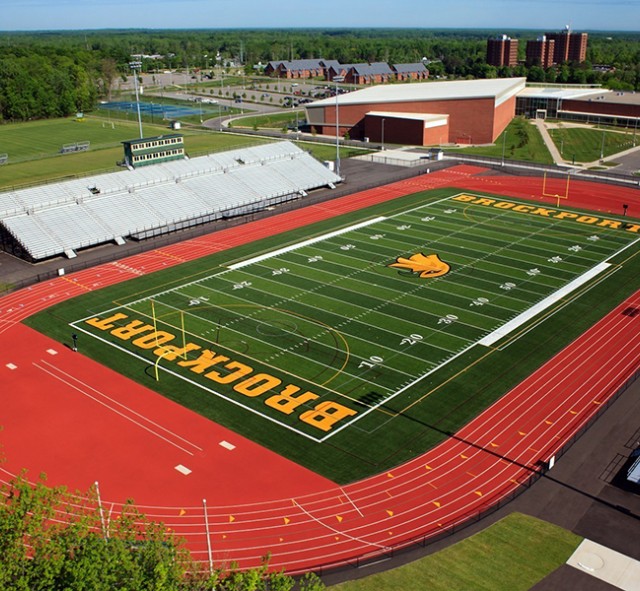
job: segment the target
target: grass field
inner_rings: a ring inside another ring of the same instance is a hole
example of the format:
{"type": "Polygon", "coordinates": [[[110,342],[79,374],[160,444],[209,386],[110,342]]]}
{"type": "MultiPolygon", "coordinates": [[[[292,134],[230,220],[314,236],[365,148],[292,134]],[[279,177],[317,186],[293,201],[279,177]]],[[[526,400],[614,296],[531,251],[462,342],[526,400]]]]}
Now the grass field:
{"type": "MultiPolygon", "coordinates": [[[[0,191],[43,182],[59,181],[82,175],[123,170],[115,165],[123,159],[122,141],[136,138],[139,134],[137,122],[117,118],[87,116],[82,124],[72,119],[56,119],[0,126],[0,153],[9,153],[8,164],[0,166],[0,191]],[[86,152],[61,155],[60,150],[63,145],[76,143],[90,141],[90,149],[86,152]]],[[[180,131],[185,137],[186,149],[191,157],[273,141],[254,136],[246,137],[242,135],[214,132],[200,128],[184,128],[180,131]]],[[[333,160],[335,156],[335,146],[300,141],[301,148],[311,152],[318,160],[333,160]]],[[[166,124],[155,125],[145,122],[143,128],[146,135],[161,135],[170,132],[166,124]]],[[[340,147],[341,159],[368,152],[354,148],[340,147]]]]}
{"type": "Polygon", "coordinates": [[[529,120],[519,117],[514,119],[495,141],[494,145],[488,146],[472,146],[468,148],[446,150],[448,151],[479,155],[496,158],[500,158],[504,155],[505,159],[537,162],[545,164],[552,164],[553,160],[537,128],[529,120]]]}
{"type": "Polygon", "coordinates": [[[581,542],[581,538],[559,527],[523,514],[513,513],[485,530],[449,548],[396,569],[330,587],[334,591],[421,591],[425,589],[432,591],[527,591],[546,576],[564,564],[581,542]]]}
{"type": "Polygon", "coordinates": [[[565,159],[570,160],[575,159],[576,162],[593,162],[600,159],[601,155],[607,157],[633,147],[634,143],[632,131],[622,132],[596,129],[568,127],[549,128],[549,134],[565,159]]]}
{"type": "Polygon", "coordinates": [[[637,287],[637,234],[597,224],[594,217],[568,212],[559,218],[531,214],[527,206],[510,199],[511,207],[498,207],[446,190],[417,194],[245,246],[75,299],[29,319],[28,323],[64,342],[73,330],[81,334],[83,352],[175,400],[341,483],[389,468],[435,444],[459,428],[637,287]],[[480,342],[523,313],[526,322],[497,347],[480,342]],[[595,269],[591,279],[566,292],[567,285],[595,269]],[[543,323],[526,315],[543,302],[543,323]]]}
{"type": "MultiPolygon", "coordinates": [[[[60,180],[82,174],[120,170],[115,163],[123,159],[122,141],[136,138],[139,134],[137,122],[95,117],[86,117],[82,124],[72,119],[56,119],[0,126],[0,152],[9,154],[9,163],[0,167],[0,189],[46,181],[60,180]],[[90,149],[86,152],[61,155],[60,150],[63,145],[90,141],[90,149]]],[[[183,129],[187,151],[194,155],[237,148],[262,142],[261,138],[247,138],[242,136],[217,133],[206,130],[183,129]]],[[[145,123],[143,128],[146,135],[162,135],[170,132],[166,124],[156,125],[145,123]]]]}

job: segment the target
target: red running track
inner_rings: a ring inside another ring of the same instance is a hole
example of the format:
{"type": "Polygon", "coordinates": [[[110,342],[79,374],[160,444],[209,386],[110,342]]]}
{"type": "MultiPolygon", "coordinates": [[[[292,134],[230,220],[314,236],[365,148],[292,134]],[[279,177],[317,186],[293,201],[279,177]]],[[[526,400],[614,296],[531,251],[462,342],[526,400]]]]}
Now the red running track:
{"type": "MultiPolygon", "coordinates": [[[[207,526],[215,563],[237,562],[242,568],[256,566],[267,551],[271,553],[271,566],[294,572],[344,563],[365,556],[374,556],[417,538],[435,536],[509,496],[586,423],[637,367],[640,349],[640,321],[620,313],[626,306],[640,306],[640,291],[449,440],[419,457],[386,473],[340,487],[173,403],[18,323],[21,319],[45,307],[81,293],[279,232],[415,191],[449,185],[511,195],[527,186],[521,178],[475,176],[484,170],[465,166],[405,181],[255,223],[146,253],[28,288],[0,299],[0,345],[5,465],[6,477],[26,466],[32,475],[46,470],[51,484],[66,483],[83,491],[97,479],[109,516],[117,515],[124,499],[132,497],[148,516],[160,520],[187,541],[197,559],[208,561],[207,526]],[[176,465],[193,470],[187,475],[176,470],[176,465]]],[[[587,183],[575,189],[582,201],[573,205],[597,209],[609,189],[587,183]]],[[[636,193],[617,189],[610,198],[638,204],[636,193]]]]}

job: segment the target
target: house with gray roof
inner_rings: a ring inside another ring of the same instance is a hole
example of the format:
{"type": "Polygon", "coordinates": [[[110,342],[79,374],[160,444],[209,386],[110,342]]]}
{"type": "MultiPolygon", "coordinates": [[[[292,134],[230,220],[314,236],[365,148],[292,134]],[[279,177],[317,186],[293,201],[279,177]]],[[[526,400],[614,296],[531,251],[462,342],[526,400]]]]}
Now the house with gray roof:
{"type": "Polygon", "coordinates": [[[277,62],[269,62],[265,70],[265,74],[282,78],[293,79],[298,79],[318,77],[324,76],[325,71],[320,59],[302,59],[300,60],[285,60],[277,62]]]}
{"type": "Polygon", "coordinates": [[[355,84],[364,85],[385,83],[391,81],[394,77],[394,73],[390,66],[384,62],[376,62],[369,64],[356,64],[351,66],[348,70],[345,77],[345,82],[355,84]]]}
{"type": "Polygon", "coordinates": [[[407,80],[426,80],[429,75],[429,71],[422,62],[415,63],[393,64],[391,67],[395,74],[396,79],[400,81],[407,80]]]}

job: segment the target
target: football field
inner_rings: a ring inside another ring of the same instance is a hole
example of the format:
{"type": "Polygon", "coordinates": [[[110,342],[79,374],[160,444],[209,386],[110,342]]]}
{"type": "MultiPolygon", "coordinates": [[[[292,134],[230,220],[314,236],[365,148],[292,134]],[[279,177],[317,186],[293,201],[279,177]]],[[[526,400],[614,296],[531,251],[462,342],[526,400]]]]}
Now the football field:
{"type": "MultiPolygon", "coordinates": [[[[541,207],[512,199],[494,199],[465,193],[395,202],[388,212],[359,212],[359,219],[335,219],[335,227],[288,240],[284,244],[222,261],[194,278],[175,279],[170,288],[123,293],[108,306],[90,306],[89,314],[70,322],[73,331],[118,351],[132,376],[161,385],[170,379],[173,399],[198,398],[198,408],[215,404],[217,417],[231,406],[313,442],[326,442],[341,433],[340,447],[349,447],[354,437],[362,446],[384,434],[392,442],[400,418],[405,418],[451,378],[450,364],[462,372],[490,350],[501,349],[563,309],[576,293],[583,294],[618,271],[617,259],[637,250],[638,230],[624,221],[563,209],[541,207]]],[[[450,413],[446,400],[439,401],[441,412],[450,413]]],[[[432,407],[427,416],[436,423],[439,418],[432,407]]],[[[407,437],[406,425],[399,430],[407,437]]]]}

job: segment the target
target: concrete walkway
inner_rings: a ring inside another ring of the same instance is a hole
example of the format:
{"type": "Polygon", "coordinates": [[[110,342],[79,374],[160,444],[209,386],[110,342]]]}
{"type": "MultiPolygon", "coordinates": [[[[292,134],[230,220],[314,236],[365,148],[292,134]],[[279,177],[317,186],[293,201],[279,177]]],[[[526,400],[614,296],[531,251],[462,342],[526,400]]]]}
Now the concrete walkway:
{"type": "MultiPolygon", "coordinates": [[[[621,157],[640,152],[640,143],[639,145],[592,162],[583,162],[575,164],[563,158],[550,135],[548,130],[554,128],[558,128],[558,124],[548,123],[542,119],[535,119],[534,122],[542,138],[552,157],[555,164],[562,167],[575,168],[576,170],[585,169],[601,166],[607,162],[614,162],[621,157]]],[[[567,127],[585,127],[584,125],[574,124],[567,124],[567,127]]]]}

